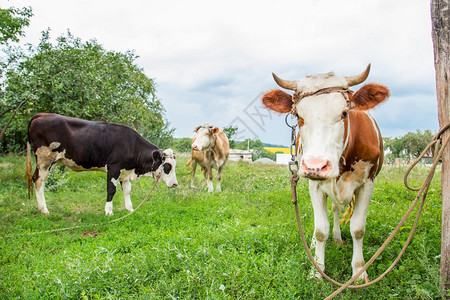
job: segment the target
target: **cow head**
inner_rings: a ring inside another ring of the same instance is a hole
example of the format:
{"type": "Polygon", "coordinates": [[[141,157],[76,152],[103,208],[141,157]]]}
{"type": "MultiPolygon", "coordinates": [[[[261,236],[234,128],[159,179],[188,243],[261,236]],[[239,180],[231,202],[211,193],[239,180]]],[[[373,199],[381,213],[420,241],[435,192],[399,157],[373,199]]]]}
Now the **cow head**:
{"type": "Polygon", "coordinates": [[[163,151],[154,151],[161,153],[161,162],[162,162],[156,170],[155,173],[156,176],[159,176],[160,180],[165,183],[167,187],[176,187],[178,184],[175,171],[176,164],[175,155],[172,149],[167,149],[163,151]]]}
{"type": "Polygon", "coordinates": [[[193,140],[192,147],[193,150],[206,150],[211,149],[214,145],[214,137],[213,135],[217,133],[220,129],[208,123],[203,124],[205,125],[197,126],[194,131],[196,134],[193,140]]]}
{"type": "Polygon", "coordinates": [[[349,117],[349,111],[353,109],[358,110],[366,110],[376,106],[389,97],[389,91],[385,86],[378,84],[367,84],[355,93],[347,88],[351,86],[364,82],[368,76],[370,69],[370,63],[365,71],[359,75],[350,77],[338,76],[332,73],[313,75],[297,81],[282,80],[273,74],[275,80],[281,87],[295,91],[293,96],[280,90],[272,90],[265,93],[262,97],[262,104],[269,109],[281,113],[292,113],[297,116],[298,120],[300,141],[297,156],[300,166],[300,175],[312,179],[323,179],[334,178],[339,175],[339,162],[348,140],[350,122],[349,117]]]}

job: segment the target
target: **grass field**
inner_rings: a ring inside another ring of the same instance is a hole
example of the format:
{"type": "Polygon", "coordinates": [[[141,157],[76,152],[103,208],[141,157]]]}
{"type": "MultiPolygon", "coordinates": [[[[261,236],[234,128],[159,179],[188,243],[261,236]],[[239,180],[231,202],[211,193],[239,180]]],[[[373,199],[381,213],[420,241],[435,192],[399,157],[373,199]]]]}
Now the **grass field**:
{"type": "MultiPolygon", "coordinates": [[[[224,173],[221,193],[207,193],[205,189],[189,190],[189,171],[185,164],[187,157],[178,158],[177,173],[179,187],[170,190],[161,184],[140,210],[120,222],[105,224],[113,218],[103,216],[106,196],[106,174],[98,172],[56,172],[50,180],[46,193],[49,217],[38,213],[35,197],[28,201],[24,176],[25,158],[18,156],[0,157],[0,163],[10,163],[9,167],[0,167],[0,299],[311,299],[323,299],[337,289],[332,284],[307,277],[312,268],[300,240],[290,199],[289,172],[285,166],[238,163],[229,163],[224,173]],[[66,227],[102,223],[64,232],[32,234],[37,232],[66,227]]],[[[439,278],[441,219],[440,174],[436,174],[432,184],[416,234],[404,257],[390,274],[378,284],[362,290],[345,291],[335,299],[434,299],[440,297],[439,278]]],[[[402,179],[404,168],[386,168],[379,175],[369,212],[363,251],[367,260],[374,254],[404,214],[416,194],[403,187],[402,179]]],[[[344,283],[351,275],[352,244],[348,224],[341,227],[345,245],[338,245],[329,240],[326,253],[326,273],[344,283]]],[[[406,239],[412,224],[410,219],[391,244],[368,271],[369,277],[374,279],[385,270],[396,257],[406,239]]],[[[313,232],[313,220],[306,180],[301,180],[298,187],[300,212],[305,232],[309,241],[313,232]]],[[[132,183],[132,200],[135,207],[143,199],[153,184],[153,179],[144,178],[132,183]]],[[[114,198],[114,218],[126,215],[122,194],[120,189],[114,198]]],[[[421,169],[413,176],[417,184],[427,169],[421,169]]],[[[203,186],[199,170],[197,171],[197,186],[203,186]]]]}

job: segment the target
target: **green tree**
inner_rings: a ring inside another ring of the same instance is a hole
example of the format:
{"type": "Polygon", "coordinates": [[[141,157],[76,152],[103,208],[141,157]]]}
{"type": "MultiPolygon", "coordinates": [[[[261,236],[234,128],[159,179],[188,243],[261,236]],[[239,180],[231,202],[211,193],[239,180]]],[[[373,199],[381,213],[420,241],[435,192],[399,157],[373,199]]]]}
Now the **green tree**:
{"type": "Polygon", "coordinates": [[[235,148],[236,146],[236,142],[233,138],[235,135],[238,129],[238,127],[235,127],[231,125],[227,127],[222,128],[227,137],[229,141],[229,144],[230,148],[235,148]]]}
{"type": "Polygon", "coordinates": [[[0,44],[4,45],[11,41],[18,42],[20,38],[24,35],[24,27],[28,26],[30,22],[30,19],[33,15],[31,7],[26,7],[19,9],[14,7],[10,7],[12,8],[4,9],[0,8],[0,44]]]}
{"type": "MultiPolygon", "coordinates": [[[[20,38],[24,35],[24,27],[29,26],[29,19],[32,15],[32,11],[31,8],[24,8],[20,9],[12,7],[7,9],[0,9],[0,49],[5,54],[0,57],[0,99],[4,98],[4,88],[5,84],[3,77],[9,68],[12,68],[22,55],[21,48],[13,46],[10,42],[18,42],[20,38]]],[[[5,107],[1,107],[0,112],[0,118],[6,118],[6,122],[0,122],[2,126],[0,133],[0,141],[1,141],[7,129],[17,112],[26,101],[22,101],[11,106],[5,107]]]]}
{"type": "Polygon", "coordinates": [[[90,120],[100,120],[119,123],[124,123],[134,128],[148,140],[160,147],[164,148],[170,141],[173,130],[169,128],[169,124],[165,117],[165,111],[159,99],[157,98],[153,80],[147,77],[141,68],[134,63],[137,57],[134,53],[129,51],[125,53],[107,51],[94,40],[83,43],[80,39],[74,37],[68,32],[66,36],[58,37],[55,45],[50,42],[49,30],[42,32],[41,41],[36,48],[30,47],[28,56],[15,68],[8,71],[5,78],[4,98],[0,99],[0,104],[2,108],[10,107],[23,101],[27,101],[25,108],[21,110],[11,125],[0,146],[1,151],[16,151],[25,145],[28,120],[37,112],[53,112],[90,120]]]}
{"type": "Polygon", "coordinates": [[[172,144],[173,149],[177,152],[186,153],[190,153],[192,150],[192,139],[187,137],[183,137],[185,138],[178,139],[174,139],[173,146],[172,144]]]}
{"type": "MultiPolygon", "coordinates": [[[[433,137],[433,133],[429,130],[425,130],[423,133],[420,129],[415,132],[409,132],[404,136],[402,138],[404,147],[407,154],[410,158],[417,158],[431,141],[433,137]]],[[[428,154],[431,155],[431,149],[428,154]]]]}

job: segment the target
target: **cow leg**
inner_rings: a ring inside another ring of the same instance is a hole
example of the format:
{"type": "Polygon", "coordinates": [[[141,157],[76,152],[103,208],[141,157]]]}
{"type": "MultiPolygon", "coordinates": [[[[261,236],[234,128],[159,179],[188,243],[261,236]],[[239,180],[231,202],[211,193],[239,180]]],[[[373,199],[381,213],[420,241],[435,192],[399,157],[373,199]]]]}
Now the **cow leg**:
{"type": "Polygon", "coordinates": [[[42,214],[48,215],[49,213],[46,204],[44,193],[46,178],[47,180],[50,170],[51,165],[47,167],[42,169],[38,167],[37,166],[33,176],[33,180],[35,184],[35,192],[37,201],[38,209],[42,214]]]}
{"type": "Polygon", "coordinates": [[[130,196],[131,190],[131,184],[130,180],[124,180],[126,181],[121,181],[122,188],[124,196],[125,208],[130,211],[133,211],[133,207],[130,196]]]}
{"type": "MultiPolygon", "coordinates": [[[[365,264],[363,256],[363,238],[365,231],[365,227],[368,207],[373,193],[374,187],[374,181],[368,180],[365,184],[358,189],[356,193],[356,198],[354,207],[353,214],[350,220],[350,230],[353,240],[353,254],[352,263],[353,275],[359,272],[364,265],[365,264]]],[[[364,271],[358,278],[368,281],[368,277],[367,272],[364,271]]]]}
{"type": "Polygon", "coordinates": [[[206,182],[206,184],[208,188],[208,192],[212,192],[214,191],[213,186],[213,174],[212,169],[211,167],[207,167],[204,174],[206,182]]]}
{"type": "Polygon", "coordinates": [[[217,176],[216,191],[221,191],[221,184],[222,172],[224,168],[224,163],[223,165],[219,167],[217,176]]]}
{"type": "MultiPolygon", "coordinates": [[[[315,245],[315,258],[320,267],[322,271],[325,270],[325,247],[329,234],[329,223],[327,213],[327,198],[326,194],[322,192],[319,188],[319,183],[315,181],[309,180],[309,190],[314,212],[314,225],[315,229],[312,241],[312,245],[315,245]]],[[[317,278],[321,278],[322,277],[319,272],[314,269],[312,275],[317,278]]]]}
{"type": "Polygon", "coordinates": [[[197,163],[194,159],[192,159],[191,164],[191,180],[190,187],[192,188],[196,188],[195,183],[195,175],[197,163]]]}
{"type": "Polygon", "coordinates": [[[343,244],[344,244],[341,237],[340,222],[339,216],[341,211],[341,210],[340,206],[334,203],[332,203],[332,208],[334,216],[333,229],[333,239],[336,243],[343,244]]]}
{"type": "Polygon", "coordinates": [[[113,215],[113,207],[112,200],[117,188],[118,179],[120,172],[119,170],[115,170],[115,168],[111,167],[108,169],[107,176],[107,201],[105,205],[105,214],[111,216],[113,215]]]}

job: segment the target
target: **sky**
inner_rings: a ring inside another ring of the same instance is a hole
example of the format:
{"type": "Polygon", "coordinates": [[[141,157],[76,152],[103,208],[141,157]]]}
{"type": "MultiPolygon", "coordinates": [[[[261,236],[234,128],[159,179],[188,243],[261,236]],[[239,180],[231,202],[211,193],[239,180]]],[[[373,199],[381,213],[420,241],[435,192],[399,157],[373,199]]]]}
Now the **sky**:
{"type": "Polygon", "coordinates": [[[164,107],[175,137],[193,137],[195,127],[207,122],[222,128],[232,125],[238,128],[235,140],[259,139],[263,142],[288,146],[290,142],[290,130],[285,124],[284,116],[267,110],[260,105],[260,96],[267,90],[278,88],[272,77],[272,71],[283,79],[298,80],[308,75],[333,71],[339,75],[351,76],[361,73],[371,62],[371,71],[366,83],[375,82],[386,85],[392,92],[389,100],[370,111],[377,121],[383,136],[396,137],[411,131],[431,129],[436,132],[438,125],[433,46],[431,32],[430,0],[382,0],[360,1],[307,0],[213,1],[201,0],[179,1],[130,0],[126,1],[106,0],[82,0],[72,1],[50,0],[2,0],[2,8],[32,6],[34,15],[22,41],[36,46],[43,31],[50,27],[52,40],[69,32],[85,41],[94,39],[108,51],[133,51],[140,57],[135,61],[156,84],[157,94],[164,107]]]}

